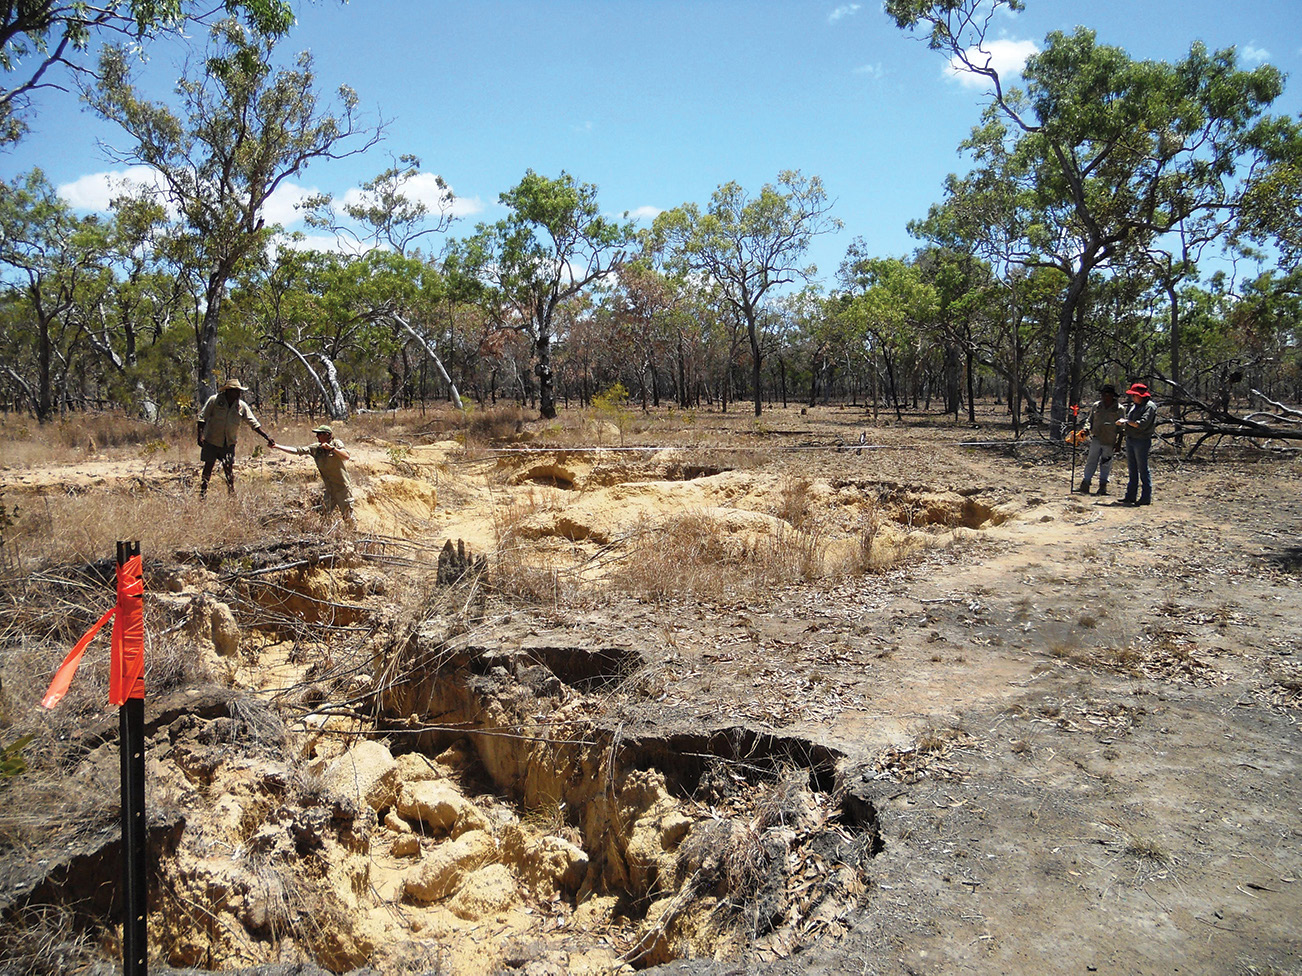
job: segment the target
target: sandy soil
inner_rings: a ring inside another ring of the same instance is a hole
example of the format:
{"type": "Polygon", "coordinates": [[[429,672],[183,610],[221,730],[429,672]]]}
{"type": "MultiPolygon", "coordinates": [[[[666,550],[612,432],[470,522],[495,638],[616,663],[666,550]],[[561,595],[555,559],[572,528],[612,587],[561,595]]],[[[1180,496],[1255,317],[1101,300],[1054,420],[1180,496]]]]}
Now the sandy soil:
{"type": "MultiPolygon", "coordinates": [[[[665,972],[897,973],[1302,973],[1302,783],[1298,759],[1302,705],[1302,462],[1224,450],[1189,462],[1169,448],[1154,454],[1154,505],[1141,509],[1117,505],[1126,472],[1119,463],[1109,499],[1070,494],[1071,459],[1034,440],[1017,449],[959,446],[965,440],[1006,440],[1006,434],[926,423],[874,424],[856,410],[766,412],[760,428],[748,416],[707,414],[712,463],[685,474],[686,455],[489,453],[468,461],[455,443],[418,445],[398,460],[386,442],[352,444],[361,531],[430,542],[460,539],[491,554],[508,510],[521,538],[590,566],[666,513],[737,511],[773,519],[791,485],[802,482],[830,543],[851,534],[868,495],[935,543],[886,572],[791,582],[711,603],[676,599],[650,604],[608,594],[569,609],[519,607],[502,625],[502,640],[563,631],[589,643],[637,646],[660,673],[655,695],[628,703],[630,722],[711,729],[724,717],[827,746],[841,755],[841,771],[876,802],[885,849],[871,861],[867,899],[841,928],[790,956],[720,964],[682,959],[665,972]],[[923,518],[937,498],[948,500],[949,524],[923,518]]],[[[71,469],[9,473],[8,484],[22,490],[122,476],[94,460],[71,469]]],[[[592,586],[600,569],[578,574],[592,586]]]]}

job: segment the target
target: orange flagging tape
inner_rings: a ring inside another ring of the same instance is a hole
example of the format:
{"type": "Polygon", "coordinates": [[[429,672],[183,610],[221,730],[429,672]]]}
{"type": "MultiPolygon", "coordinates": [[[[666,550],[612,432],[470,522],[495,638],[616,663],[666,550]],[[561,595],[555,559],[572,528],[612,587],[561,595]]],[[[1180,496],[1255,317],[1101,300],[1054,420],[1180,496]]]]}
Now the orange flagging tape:
{"type": "Polygon", "coordinates": [[[142,559],[137,554],[117,568],[117,603],[86,631],[59,667],[41,703],[47,709],[53,709],[66,694],[87,647],[108,620],[114,618],[111,641],[110,684],[109,696],[111,705],[122,706],[129,698],[144,698],[143,586],[142,559]]]}
{"type": "Polygon", "coordinates": [[[53,709],[65,695],[75,674],[86,648],[106,622],[115,615],[117,607],[108,611],[86,631],[66,657],[56,673],[41,703],[44,708],[53,709]]]}
{"type": "Polygon", "coordinates": [[[134,555],[117,569],[117,613],[113,626],[111,644],[112,648],[109,697],[111,705],[121,706],[130,698],[144,699],[143,671],[144,667],[143,583],[141,555],[134,555]]]}

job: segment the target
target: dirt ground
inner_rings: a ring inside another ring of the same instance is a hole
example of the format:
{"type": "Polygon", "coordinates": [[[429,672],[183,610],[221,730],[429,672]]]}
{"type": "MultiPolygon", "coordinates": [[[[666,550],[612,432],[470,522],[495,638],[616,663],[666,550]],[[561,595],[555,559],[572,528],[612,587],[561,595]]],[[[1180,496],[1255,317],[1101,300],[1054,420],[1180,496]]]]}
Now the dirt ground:
{"type": "MultiPolygon", "coordinates": [[[[449,917],[423,931],[464,947],[441,960],[442,972],[517,972],[616,971],[625,959],[681,973],[980,974],[1302,973],[1302,730],[1302,462],[1294,455],[1205,446],[1192,461],[1167,446],[1154,453],[1152,507],[1118,505],[1126,470],[1119,460],[1108,498],[1070,494],[1072,457],[1034,437],[1015,448],[993,422],[977,429],[918,418],[872,420],[857,408],[766,411],[763,417],[699,413],[681,451],[544,451],[545,431],[477,452],[415,438],[350,442],[360,495],[358,537],[388,540],[389,552],[430,563],[445,540],[462,540],[496,572],[506,539],[534,572],[551,573],[556,600],[490,602],[475,636],[478,648],[617,648],[639,656],[638,678],[601,697],[588,720],[612,737],[686,755],[723,732],[800,745],[835,768],[836,796],[852,791],[873,809],[880,850],[862,864],[863,889],[813,924],[788,907],[785,933],[746,945],[720,940],[713,960],[706,939],[685,929],[655,952],[630,953],[628,936],[605,937],[606,957],[562,939],[555,926],[578,918],[588,886],[547,904],[485,910],[467,927],[449,917]],[[686,515],[758,558],[759,544],[801,524],[820,571],[695,595],[668,590],[654,599],[605,582],[655,548],[633,542],[686,515]],[[892,557],[852,571],[866,518],[885,520],[875,544],[892,557]],[[509,938],[541,947],[513,956],[500,950],[509,938]]],[[[92,459],[74,468],[4,472],[10,496],[150,474],[92,459]]],[[[255,627],[244,621],[245,665],[231,680],[238,686],[277,685],[274,651],[249,652],[255,627]]],[[[396,867],[388,883],[373,856],[373,896],[391,909],[403,901],[396,867]]],[[[698,824],[720,813],[699,791],[682,809],[698,824]]],[[[789,862],[814,848],[787,832],[789,862]]]]}

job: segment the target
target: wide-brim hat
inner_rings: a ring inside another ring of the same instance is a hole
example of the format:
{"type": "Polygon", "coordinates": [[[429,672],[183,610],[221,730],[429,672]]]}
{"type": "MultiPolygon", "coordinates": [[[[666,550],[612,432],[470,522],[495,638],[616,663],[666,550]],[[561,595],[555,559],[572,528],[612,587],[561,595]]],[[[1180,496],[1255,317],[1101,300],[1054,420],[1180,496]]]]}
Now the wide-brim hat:
{"type": "Polygon", "coordinates": [[[1099,387],[1099,392],[1103,394],[1109,394],[1115,397],[1118,395],[1115,385],[1107,383],[1099,387]]]}
{"type": "Polygon", "coordinates": [[[331,426],[322,424],[312,429],[312,433],[317,434],[321,434],[332,435],[333,433],[331,426]]]}
{"type": "Polygon", "coordinates": [[[1142,383],[1135,383],[1126,391],[1126,395],[1137,397],[1150,397],[1151,393],[1148,387],[1142,383]]]}
{"type": "Polygon", "coordinates": [[[222,385],[221,390],[223,392],[231,390],[242,392],[247,392],[248,388],[243,385],[238,379],[231,379],[222,385]]]}

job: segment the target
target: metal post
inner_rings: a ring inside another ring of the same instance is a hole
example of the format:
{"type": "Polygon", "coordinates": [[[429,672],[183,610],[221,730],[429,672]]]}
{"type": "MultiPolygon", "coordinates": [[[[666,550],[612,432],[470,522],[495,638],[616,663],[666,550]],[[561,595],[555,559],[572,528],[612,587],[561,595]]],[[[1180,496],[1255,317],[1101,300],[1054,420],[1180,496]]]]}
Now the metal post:
{"type": "Polygon", "coordinates": [[[1072,457],[1071,480],[1069,487],[1069,495],[1075,493],[1076,489],[1075,473],[1078,447],[1078,443],[1077,430],[1079,405],[1072,405],[1070,409],[1072,413],[1072,427],[1071,431],[1072,447],[1072,457]]]}
{"type": "MultiPolygon", "coordinates": [[[[145,805],[145,770],[144,703],[142,698],[130,697],[120,708],[120,750],[122,829],[123,959],[125,976],[146,976],[147,968],[146,920],[147,916],[147,843],[145,805]]],[[[139,542],[117,542],[117,560],[119,567],[140,553],[139,542]]]]}

